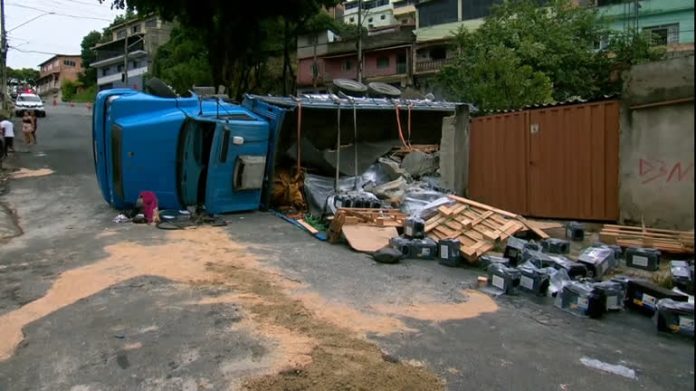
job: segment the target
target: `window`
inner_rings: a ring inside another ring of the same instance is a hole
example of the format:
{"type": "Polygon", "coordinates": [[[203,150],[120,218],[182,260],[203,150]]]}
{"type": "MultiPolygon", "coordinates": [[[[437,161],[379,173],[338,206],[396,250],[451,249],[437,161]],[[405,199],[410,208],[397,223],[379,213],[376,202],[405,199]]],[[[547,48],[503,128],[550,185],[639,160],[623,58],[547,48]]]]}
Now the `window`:
{"type": "Polygon", "coordinates": [[[435,60],[442,60],[446,58],[446,48],[442,47],[438,47],[430,49],[430,59],[435,60]]]}
{"type": "Polygon", "coordinates": [[[137,61],[132,61],[132,69],[135,69],[139,67],[139,62],[137,61]]]}
{"type": "Polygon", "coordinates": [[[75,61],[69,60],[64,60],[63,63],[66,66],[71,67],[75,67],[76,65],[75,61]]]}
{"type": "Polygon", "coordinates": [[[140,25],[138,24],[139,25],[132,26],[131,31],[134,34],[140,32],[140,25]]]}
{"type": "Polygon", "coordinates": [[[355,18],[354,17],[350,17],[349,20],[352,24],[355,20],[355,18]]]}
{"type": "Polygon", "coordinates": [[[643,31],[647,31],[652,33],[653,44],[658,45],[662,45],[675,44],[679,42],[679,24],[671,24],[669,25],[655,26],[643,28],[643,31]]]}
{"type": "Polygon", "coordinates": [[[382,14],[380,17],[381,20],[385,20],[386,19],[386,15],[382,14]]]}
{"type": "Polygon", "coordinates": [[[153,28],[157,27],[157,19],[153,19],[155,18],[151,19],[150,19],[145,22],[145,27],[149,28],[153,28]]]}
{"type": "Polygon", "coordinates": [[[107,67],[103,68],[102,67],[101,72],[102,76],[107,76],[108,74],[109,68],[107,67]]]}
{"type": "Polygon", "coordinates": [[[122,72],[123,70],[123,64],[119,64],[117,67],[117,72],[122,72]]]}
{"type": "Polygon", "coordinates": [[[345,71],[350,71],[352,68],[352,60],[348,59],[347,61],[346,59],[342,65],[342,70],[345,71]]]}
{"type": "Polygon", "coordinates": [[[125,38],[127,34],[127,30],[125,29],[121,29],[116,32],[116,35],[117,39],[125,38]]]}
{"type": "Polygon", "coordinates": [[[390,61],[389,57],[385,56],[382,56],[377,58],[377,68],[380,69],[388,68],[390,63],[390,61]]]}
{"type": "Polygon", "coordinates": [[[369,19],[368,17],[368,22],[371,23],[373,22],[373,18],[371,16],[369,19]]]}

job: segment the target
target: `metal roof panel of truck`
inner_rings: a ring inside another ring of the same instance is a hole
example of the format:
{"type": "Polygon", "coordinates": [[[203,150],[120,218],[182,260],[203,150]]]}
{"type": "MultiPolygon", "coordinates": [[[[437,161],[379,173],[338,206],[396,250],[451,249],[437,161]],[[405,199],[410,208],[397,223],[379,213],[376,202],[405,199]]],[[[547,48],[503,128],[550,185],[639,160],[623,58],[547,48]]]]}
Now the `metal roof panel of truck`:
{"type": "Polygon", "coordinates": [[[416,111],[454,112],[457,107],[467,103],[420,99],[399,99],[364,97],[343,97],[333,94],[308,94],[295,97],[269,96],[246,94],[245,98],[253,100],[259,100],[269,104],[286,107],[296,107],[299,103],[305,108],[328,109],[336,109],[339,104],[347,109],[352,109],[353,105],[362,110],[393,110],[397,105],[402,109],[410,109],[416,111]]]}

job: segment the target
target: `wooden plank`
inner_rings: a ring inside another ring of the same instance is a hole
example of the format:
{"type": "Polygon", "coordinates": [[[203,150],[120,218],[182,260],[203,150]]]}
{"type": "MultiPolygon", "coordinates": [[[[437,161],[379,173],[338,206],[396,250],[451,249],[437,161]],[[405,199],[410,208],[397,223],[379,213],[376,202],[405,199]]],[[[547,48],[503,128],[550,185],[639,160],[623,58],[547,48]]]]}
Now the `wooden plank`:
{"type": "Polygon", "coordinates": [[[351,248],[357,251],[364,252],[374,252],[389,244],[389,240],[393,237],[398,236],[397,230],[393,227],[377,227],[357,225],[350,226],[345,226],[342,228],[343,234],[351,248]]]}
{"type": "Polygon", "coordinates": [[[479,208],[495,212],[507,217],[515,218],[519,215],[500,209],[481,203],[461,197],[454,195],[449,195],[448,197],[456,201],[479,208]]]}
{"type": "Polygon", "coordinates": [[[304,220],[302,219],[300,219],[296,221],[301,225],[308,231],[312,234],[317,234],[319,231],[311,225],[304,220]]]}
{"type": "Polygon", "coordinates": [[[459,231],[460,231],[463,229],[463,225],[455,220],[450,220],[446,222],[443,224],[449,228],[459,231]]]}
{"type": "Polygon", "coordinates": [[[464,204],[456,204],[452,209],[452,214],[455,215],[456,215],[468,208],[468,205],[464,204]]]}
{"type": "Polygon", "coordinates": [[[462,234],[476,241],[480,241],[484,239],[482,235],[479,233],[473,230],[467,230],[469,231],[464,231],[462,234]]]}
{"type": "Polygon", "coordinates": [[[430,231],[439,225],[443,222],[447,220],[447,217],[443,216],[440,216],[438,219],[432,222],[426,224],[425,228],[425,232],[429,232],[430,231]]]}
{"type": "Polygon", "coordinates": [[[472,221],[464,217],[463,217],[457,221],[462,225],[463,229],[470,229],[472,225],[472,221]]]}
{"type": "Polygon", "coordinates": [[[444,205],[437,208],[438,212],[443,215],[448,217],[452,214],[452,210],[444,205]]]}
{"type": "MultiPolygon", "coordinates": [[[[643,227],[629,226],[617,225],[605,224],[602,229],[609,228],[614,228],[623,230],[636,231],[643,232],[643,227]]],[[[650,231],[658,233],[670,233],[677,234],[684,233],[694,235],[694,230],[689,231],[669,230],[665,229],[645,228],[646,231],[650,231]]]]}
{"type": "Polygon", "coordinates": [[[545,232],[538,228],[534,226],[530,226],[525,218],[519,215],[518,220],[520,221],[533,232],[541,239],[545,239],[549,238],[549,235],[545,232]]]}
{"type": "Polygon", "coordinates": [[[642,237],[665,238],[676,238],[693,239],[693,236],[662,233],[655,233],[647,231],[646,232],[624,231],[620,230],[608,229],[603,229],[599,231],[609,235],[620,236],[629,236],[642,237]]]}

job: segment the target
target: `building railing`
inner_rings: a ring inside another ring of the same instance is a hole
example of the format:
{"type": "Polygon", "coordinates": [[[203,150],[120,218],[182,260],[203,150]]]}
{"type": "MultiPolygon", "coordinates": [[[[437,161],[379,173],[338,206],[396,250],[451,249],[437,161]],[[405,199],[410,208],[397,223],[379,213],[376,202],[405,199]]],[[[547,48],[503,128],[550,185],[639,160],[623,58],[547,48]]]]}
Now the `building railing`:
{"type": "Polygon", "coordinates": [[[455,60],[452,58],[446,58],[448,59],[428,60],[416,60],[416,67],[415,71],[418,72],[439,71],[442,67],[448,64],[453,62],[455,60]]]}

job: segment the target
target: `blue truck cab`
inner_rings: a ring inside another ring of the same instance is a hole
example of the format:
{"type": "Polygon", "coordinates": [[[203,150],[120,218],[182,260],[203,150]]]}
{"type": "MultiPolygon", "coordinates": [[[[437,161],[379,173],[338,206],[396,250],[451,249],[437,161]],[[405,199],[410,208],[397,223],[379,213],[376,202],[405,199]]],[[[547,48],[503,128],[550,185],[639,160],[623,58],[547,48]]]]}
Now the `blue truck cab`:
{"type": "Polygon", "coordinates": [[[92,131],[95,171],[103,198],[115,209],[133,208],[141,191],[152,191],[158,196],[160,209],[180,209],[191,206],[203,207],[210,214],[254,210],[260,207],[263,192],[269,181],[268,168],[272,165],[274,146],[283,117],[282,111],[265,108],[258,114],[247,108],[215,98],[206,98],[192,94],[187,97],[161,97],[129,89],[112,89],[99,92],[94,103],[92,131]]]}

